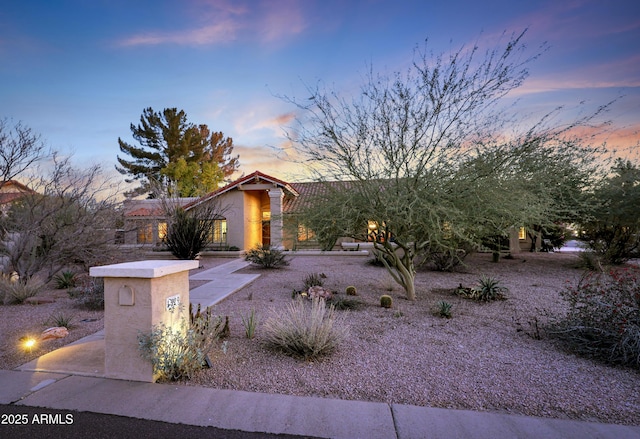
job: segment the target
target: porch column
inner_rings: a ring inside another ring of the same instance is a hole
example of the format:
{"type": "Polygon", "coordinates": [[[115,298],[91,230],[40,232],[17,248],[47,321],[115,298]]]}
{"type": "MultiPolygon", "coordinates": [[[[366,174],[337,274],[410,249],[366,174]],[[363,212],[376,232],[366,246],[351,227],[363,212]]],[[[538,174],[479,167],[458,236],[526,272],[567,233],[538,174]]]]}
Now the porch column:
{"type": "Polygon", "coordinates": [[[271,245],[272,247],[281,248],[283,241],[283,223],[282,208],[284,196],[283,190],[279,188],[273,188],[268,191],[270,202],[270,208],[271,216],[270,223],[271,245]]]}
{"type": "Polygon", "coordinates": [[[509,228],[509,250],[511,254],[516,254],[520,253],[519,232],[518,228],[514,227],[510,227],[512,228],[509,228]]]}

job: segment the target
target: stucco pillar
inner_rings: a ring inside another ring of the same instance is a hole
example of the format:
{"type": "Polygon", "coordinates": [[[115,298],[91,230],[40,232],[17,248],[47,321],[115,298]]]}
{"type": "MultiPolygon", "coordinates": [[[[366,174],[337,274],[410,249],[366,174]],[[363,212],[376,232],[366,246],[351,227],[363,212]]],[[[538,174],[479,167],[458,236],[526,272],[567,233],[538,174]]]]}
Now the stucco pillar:
{"type": "Polygon", "coordinates": [[[105,377],[110,378],[151,382],[156,380],[151,363],[143,359],[138,348],[138,337],[140,333],[148,334],[160,324],[179,330],[181,324],[189,320],[189,288],[188,271],[199,266],[199,261],[147,260],[96,267],[90,267],[90,276],[104,278],[105,330],[105,377]]]}
{"type": "Polygon", "coordinates": [[[270,202],[270,208],[271,216],[270,223],[271,245],[272,247],[281,248],[283,241],[283,223],[282,208],[284,196],[283,190],[279,188],[275,188],[268,191],[270,202]]]}

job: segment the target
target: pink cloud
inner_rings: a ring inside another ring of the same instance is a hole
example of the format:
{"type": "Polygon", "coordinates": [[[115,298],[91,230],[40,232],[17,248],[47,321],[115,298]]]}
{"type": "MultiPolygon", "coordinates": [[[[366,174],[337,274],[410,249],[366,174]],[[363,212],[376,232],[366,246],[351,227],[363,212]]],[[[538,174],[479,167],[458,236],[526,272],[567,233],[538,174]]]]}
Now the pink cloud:
{"type": "Polygon", "coordinates": [[[193,0],[183,12],[194,25],[188,29],[172,31],[153,31],[134,35],[120,41],[118,45],[127,46],[170,44],[187,45],[211,45],[220,44],[235,40],[241,37],[259,41],[263,43],[272,43],[303,32],[307,26],[303,11],[300,2],[289,0],[254,2],[233,2],[226,0],[193,0]]]}

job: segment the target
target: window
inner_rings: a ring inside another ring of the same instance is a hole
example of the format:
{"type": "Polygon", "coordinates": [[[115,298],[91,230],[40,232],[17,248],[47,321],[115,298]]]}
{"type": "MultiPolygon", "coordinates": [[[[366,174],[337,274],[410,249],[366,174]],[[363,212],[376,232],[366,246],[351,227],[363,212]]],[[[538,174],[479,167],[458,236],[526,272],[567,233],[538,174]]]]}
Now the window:
{"type": "Polygon", "coordinates": [[[226,243],[227,239],[227,221],[223,219],[224,220],[212,220],[211,227],[209,231],[208,242],[213,244],[226,243]]]}
{"type": "Polygon", "coordinates": [[[141,223],[137,228],[137,244],[149,244],[153,243],[153,232],[151,223],[141,223]]]}
{"type": "Polygon", "coordinates": [[[163,241],[166,238],[167,234],[167,223],[165,222],[161,222],[159,223],[158,224],[158,239],[159,241],[163,241]]]}
{"type": "Polygon", "coordinates": [[[313,240],[315,237],[315,233],[310,229],[306,226],[301,224],[298,227],[298,233],[297,238],[298,242],[303,242],[313,240]]]}
{"type": "Polygon", "coordinates": [[[526,231],[525,227],[520,227],[518,232],[519,240],[526,240],[527,238],[526,231]]]}

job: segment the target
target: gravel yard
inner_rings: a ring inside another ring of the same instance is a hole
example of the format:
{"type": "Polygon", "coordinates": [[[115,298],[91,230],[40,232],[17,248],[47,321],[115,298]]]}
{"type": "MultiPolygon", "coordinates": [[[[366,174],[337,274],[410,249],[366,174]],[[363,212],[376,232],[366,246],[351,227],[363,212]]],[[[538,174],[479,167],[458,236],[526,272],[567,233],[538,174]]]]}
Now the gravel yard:
{"type": "MultiPolygon", "coordinates": [[[[469,258],[465,269],[454,274],[420,270],[416,279],[417,302],[404,300],[402,290],[392,282],[384,269],[370,265],[368,257],[332,256],[302,256],[291,259],[289,267],[271,271],[250,267],[239,272],[262,274],[257,280],[216,306],[213,313],[230,317],[231,336],[226,340],[226,353],[217,350],[210,355],[213,365],[182,384],[240,390],[386,402],[450,408],[496,411],[506,413],[640,425],[640,372],[631,369],[608,366],[564,352],[535,325],[545,323],[544,312],[564,309],[558,294],[565,282],[578,279],[583,271],[573,268],[577,256],[570,253],[526,253],[492,264],[490,254],[477,254],[469,258]],[[357,310],[343,312],[351,334],[333,355],[314,361],[298,360],[265,348],[262,343],[261,325],[273,309],[281,308],[291,300],[292,289],[302,289],[305,276],[311,273],[324,273],[325,287],[343,294],[348,285],[356,286],[362,306],[357,310]],[[458,285],[473,286],[481,274],[492,275],[509,288],[508,300],[489,303],[476,303],[451,294],[458,285]],[[247,316],[254,308],[259,320],[255,338],[250,340],[245,337],[241,316],[247,316]],[[451,319],[436,317],[430,311],[439,299],[453,304],[451,319]],[[378,305],[382,293],[393,296],[393,309],[384,309],[378,305]]],[[[64,291],[48,290],[42,296],[55,298],[55,302],[38,305],[0,306],[0,367],[6,369],[17,367],[43,353],[101,329],[103,313],[78,310],[64,291]],[[51,316],[61,312],[72,315],[76,324],[66,339],[42,343],[30,353],[17,349],[18,338],[27,333],[38,334],[47,327],[51,316]]],[[[206,269],[225,260],[203,259],[200,264],[206,269]]]]}

